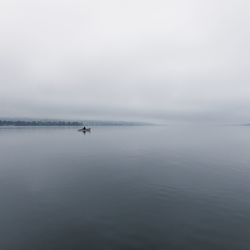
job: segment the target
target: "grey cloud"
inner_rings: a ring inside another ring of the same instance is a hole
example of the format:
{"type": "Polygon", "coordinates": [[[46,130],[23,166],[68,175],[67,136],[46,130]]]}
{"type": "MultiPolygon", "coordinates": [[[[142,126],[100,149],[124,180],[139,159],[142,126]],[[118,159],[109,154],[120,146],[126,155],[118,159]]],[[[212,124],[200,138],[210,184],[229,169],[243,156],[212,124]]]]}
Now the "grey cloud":
{"type": "Polygon", "coordinates": [[[82,1],[34,0],[1,0],[0,5],[0,116],[15,116],[75,118],[81,119],[88,118],[140,119],[181,120],[247,121],[250,103],[249,67],[250,45],[250,34],[248,30],[250,19],[248,12],[250,5],[248,0],[214,0],[210,1],[200,0],[171,0],[167,1],[129,0],[124,1],[110,0],[105,1],[95,0],[82,1]]]}

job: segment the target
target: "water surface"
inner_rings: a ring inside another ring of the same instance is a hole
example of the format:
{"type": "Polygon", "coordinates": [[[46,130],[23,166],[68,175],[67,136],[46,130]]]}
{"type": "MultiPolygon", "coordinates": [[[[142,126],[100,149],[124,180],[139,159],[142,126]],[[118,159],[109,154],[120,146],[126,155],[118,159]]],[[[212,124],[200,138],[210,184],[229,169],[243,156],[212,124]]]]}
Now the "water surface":
{"type": "Polygon", "coordinates": [[[248,250],[250,243],[250,127],[211,126],[143,126],[139,127],[97,127],[90,133],[84,134],[77,132],[75,128],[0,128],[0,250],[54,250],[79,249],[100,250],[141,249],[146,250],[169,249],[248,250]]]}

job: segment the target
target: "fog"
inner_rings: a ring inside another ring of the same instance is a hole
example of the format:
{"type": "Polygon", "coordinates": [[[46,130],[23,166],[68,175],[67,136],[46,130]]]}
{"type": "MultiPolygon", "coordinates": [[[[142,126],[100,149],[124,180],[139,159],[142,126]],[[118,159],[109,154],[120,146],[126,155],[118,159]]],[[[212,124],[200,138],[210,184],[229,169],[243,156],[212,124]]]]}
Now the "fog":
{"type": "Polygon", "coordinates": [[[0,0],[0,117],[22,117],[80,119],[118,119],[175,121],[250,122],[250,92],[249,75],[250,37],[249,27],[250,23],[250,2],[246,0],[129,0],[59,0],[0,0]]]}

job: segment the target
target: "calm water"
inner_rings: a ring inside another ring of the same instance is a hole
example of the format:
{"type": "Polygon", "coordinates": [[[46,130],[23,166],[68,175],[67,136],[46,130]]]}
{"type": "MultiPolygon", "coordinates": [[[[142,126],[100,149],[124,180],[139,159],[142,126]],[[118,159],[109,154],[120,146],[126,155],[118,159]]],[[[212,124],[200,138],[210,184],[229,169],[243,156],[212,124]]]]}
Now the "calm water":
{"type": "Polygon", "coordinates": [[[104,127],[94,128],[90,134],[82,134],[71,128],[38,128],[0,129],[0,250],[64,250],[73,249],[100,250],[141,249],[146,250],[187,249],[250,250],[250,127],[204,126],[169,126],[167,127],[104,127]]]}

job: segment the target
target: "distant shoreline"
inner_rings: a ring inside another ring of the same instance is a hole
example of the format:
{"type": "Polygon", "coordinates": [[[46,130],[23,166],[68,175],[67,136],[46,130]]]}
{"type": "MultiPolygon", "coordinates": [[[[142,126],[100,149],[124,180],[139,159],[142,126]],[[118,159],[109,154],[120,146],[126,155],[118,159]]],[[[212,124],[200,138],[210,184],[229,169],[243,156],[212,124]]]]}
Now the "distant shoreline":
{"type": "Polygon", "coordinates": [[[56,126],[70,127],[87,126],[142,126],[149,125],[151,124],[140,122],[133,122],[113,121],[73,121],[53,120],[10,120],[0,119],[0,127],[4,127],[8,126],[15,127],[38,127],[47,126],[51,127],[56,126]]]}

